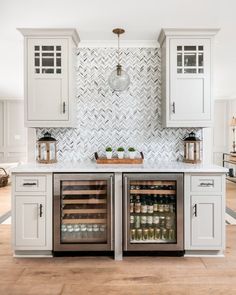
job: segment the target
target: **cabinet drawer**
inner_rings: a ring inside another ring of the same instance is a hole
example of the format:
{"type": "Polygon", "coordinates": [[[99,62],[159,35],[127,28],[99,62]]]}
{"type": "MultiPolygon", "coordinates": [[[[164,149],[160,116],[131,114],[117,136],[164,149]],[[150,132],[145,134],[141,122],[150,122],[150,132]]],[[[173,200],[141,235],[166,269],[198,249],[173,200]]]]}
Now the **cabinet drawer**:
{"type": "Polygon", "coordinates": [[[192,176],[191,177],[191,191],[194,192],[221,192],[222,190],[222,180],[221,176],[213,175],[194,175],[192,176]]]}
{"type": "Polygon", "coordinates": [[[19,175],[21,176],[16,176],[15,187],[15,191],[18,192],[45,192],[46,190],[46,176],[32,175],[19,175]]]}

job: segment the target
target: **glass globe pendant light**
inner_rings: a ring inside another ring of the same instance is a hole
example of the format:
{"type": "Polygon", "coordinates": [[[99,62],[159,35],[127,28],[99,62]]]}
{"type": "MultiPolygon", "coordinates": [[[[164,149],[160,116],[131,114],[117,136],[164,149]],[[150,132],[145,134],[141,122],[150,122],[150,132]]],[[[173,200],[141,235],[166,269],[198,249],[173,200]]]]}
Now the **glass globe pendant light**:
{"type": "Polygon", "coordinates": [[[118,37],[118,53],[117,51],[118,57],[118,63],[115,70],[112,72],[108,80],[109,85],[112,90],[117,91],[122,91],[126,90],[130,83],[130,79],[128,74],[123,70],[121,65],[120,64],[120,35],[124,33],[125,31],[126,30],[119,28],[117,28],[113,30],[113,33],[117,35],[118,37]]]}

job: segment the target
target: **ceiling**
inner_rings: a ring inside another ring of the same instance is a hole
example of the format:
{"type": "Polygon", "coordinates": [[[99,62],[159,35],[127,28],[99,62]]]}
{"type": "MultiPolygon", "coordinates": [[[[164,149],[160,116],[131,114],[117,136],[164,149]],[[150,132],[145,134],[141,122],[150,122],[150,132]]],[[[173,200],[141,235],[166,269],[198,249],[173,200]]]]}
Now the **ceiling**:
{"type": "Polygon", "coordinates": [[[236,20],[235,16],[236,6],[236,0],[195,0],[121,0],[117,1],[109,0],[0,0],[0,97],[23,97],[23,37],[15,28],[29,27],[76,28],[80,34],[81,44],[98,40],[96,44],[106,42],[115,41],[115,37],[111,30],[115,27],[122,27],[126,30],[126,34],[122,36],[123,40],[156,42],[160,29],[164,27],[185,28],[221,28],[216,39],[216,48],[218,59],[218,63],[216,67],[217,85],[216,91],[218,96],[236,97],[234,73],[236,66],[236,41],[235,34],[236,20]],[[222,85],[219,88],[219,81],[222,85]],[[229,79],[225,80],[226,75],[229,79]]]}

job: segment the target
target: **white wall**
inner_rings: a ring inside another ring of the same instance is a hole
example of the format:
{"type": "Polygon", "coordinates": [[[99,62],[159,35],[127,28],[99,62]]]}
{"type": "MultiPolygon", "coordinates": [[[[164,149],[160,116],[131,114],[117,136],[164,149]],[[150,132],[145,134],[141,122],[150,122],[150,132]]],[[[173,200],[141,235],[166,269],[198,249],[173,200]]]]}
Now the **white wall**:
{"type": "Polygon", "coordinates": [[[68,1],[64,0],[43,0],[39,1],[33,0],[0,0],[0,7],[0,97],[23,97],[23,39],[16,30],[17,27],[74,27],[78,29],[82,40],[114,40],[114,36],[110,31],[117,26],[121,26],[125,28],[127,32],[124,36],[125,39],[136,40],[157,40],[161,27],[217,27],[222,29],[216,37],[215,60],[215,72],[214,70],[215,83],[214,94],[219,98],[236,98],[236,80],[235,76],[236,62],[236,40],[235,35],[236,19],[235,15],[236,7],[236,0],[200,0],[196,1],[182,0],[149,0],[145,1],[129,0],[120,0],[119,5],[115,5],[117,2],[109,0],[92,0],[88,1],[80,0],[72,0],[68,1]]]}

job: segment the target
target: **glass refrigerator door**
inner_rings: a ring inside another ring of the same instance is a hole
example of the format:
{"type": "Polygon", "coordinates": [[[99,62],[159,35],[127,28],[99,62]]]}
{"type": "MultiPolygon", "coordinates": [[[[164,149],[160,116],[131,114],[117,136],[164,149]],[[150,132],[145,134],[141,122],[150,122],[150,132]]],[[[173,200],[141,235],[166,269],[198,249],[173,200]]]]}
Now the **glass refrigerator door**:
{"type": "Polygon", "coordinates": [[[61,183],[61,244],[72,243],[107,243],[107,236],[108,214],[109,210],[108,205],[108,180],[63,180],[61,183]]]}
{"type": "Polygon", "coordinates": [[[177,243],[176,222],[177,222],[176,215],[176,181],[143,180],[131,180],[128,188],[129,212],[129,229],[130,231],[129,236],[131,244],[144,243],[177,243]]]}

